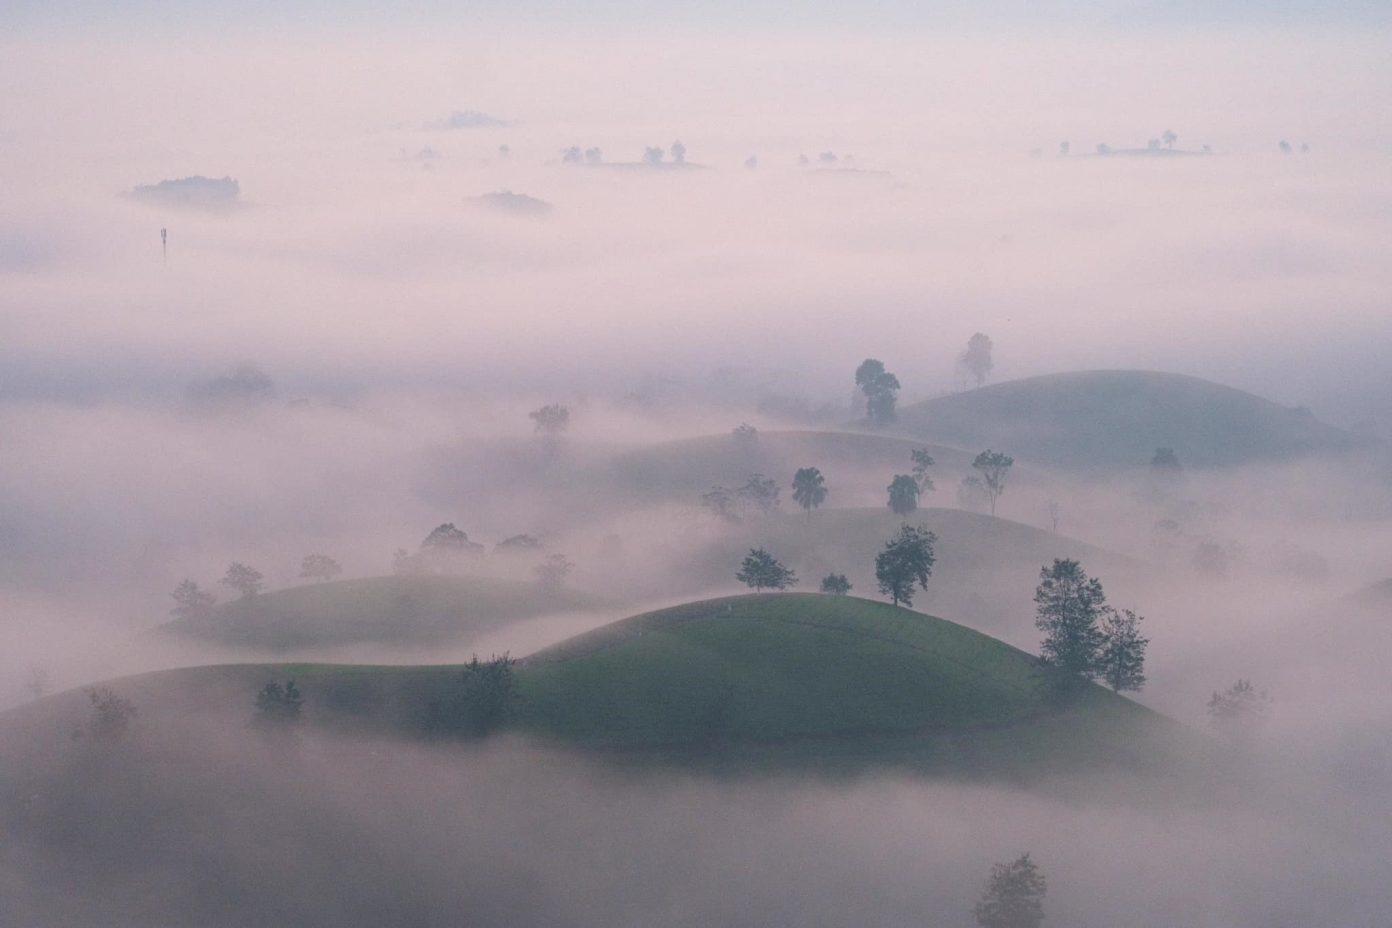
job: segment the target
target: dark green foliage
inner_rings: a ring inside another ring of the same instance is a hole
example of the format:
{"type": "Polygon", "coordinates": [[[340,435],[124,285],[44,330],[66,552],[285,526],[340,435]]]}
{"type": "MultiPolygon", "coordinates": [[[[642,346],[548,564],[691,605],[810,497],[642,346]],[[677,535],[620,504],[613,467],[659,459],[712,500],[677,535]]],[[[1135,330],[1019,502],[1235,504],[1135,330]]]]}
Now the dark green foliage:
{"type": "Polygon", "coordinates": [[[735,578],[758,591],[769,589],[783,590],[797,583],[797,578],[794,572],[780,563],[764,548],[751,549],[735,578]]]}
{"type": "Polygon", "coordinates": [[[306,579],[324,582],[334,579],[342,573],[342,569],[338,562],[329,556],[321,554],[312,554],[303,558],[299,575],[301,579],[306,579]]]}
{"type": "Polygon", "coordinates": [[[280,725],[296,722],[300,717],[303,700],[302,695],[295,682],[292,678],[283,685],[275,681],[269,682],[260,690],[255,699],[256,717],[258,722],[280,725]]]}
{"type": "Polygon", "coordinates": [[[919,484],[914,477],[907,475],[896,475],[888,487],[888,505],[891,510],[898,515],[905,515],[917,509],[920,490],[919,484]]]}
{"type": "Polygon", "coordinates": [[[993,866],[991,875],[981,898],[973,908],[977,923],[985,928],[1038,928],[1044,918],[1042,904],[1047,888],[1044,876],[1027,853],[1009,863],[998,863],[993,866]]]}
{"type": "Polygon", "coordinates": [[[1115,692],[1140,690],[1145,682],[1144,667],[1145,651],[1149,642],[1139,631],[1140,617],[1130,610],[1116,610],[1110,607],[1103,608],[1100,630],[1104,640],[1097,656],[1097,676],[1115,692]]]}
{"type": "Polygon", "coordinates": [[[519,698],[514,672],[516,662],[506,654],[481,662],[475,655],[462,671],[444,697],[429,703],[427,727],[434,733],[474,740],[483,738],[505,726],[514,716],[519,698]]]}
{"type": "Polygon", "coordinates": [[[997,498],[1003,493],[1009,471],[1014,462],[1011,456],[988,449],[979,454],[974,460],[971,466],[981,474],[981,483],[989,501],[990,513],[994,516],[997,498]]]}
{"type": "Polygon", "coordinates": [[[216,602],[216,598],[212,593],[203,591],[196,582],[185,578],[175,589],[171,595],[176,604],[170,611],[171,615],[179,619],[193,618],[207,613],[216,602]]]}
{"type": "Polygon", "coordinates": [[[806,511],[810,520],[811,510],[820,506],[825,500],[828,494],[822,473],[816,467],[805,467],[796,471],[793,481],[793,500],[806,511]]]}
{"type": "Polygon", "coordinates": [[[912,470],[913,476],[918,485],[920,494],[931,492],[936,488],[928,472],[935,462],[926,448],[919,448],[911,451],[912,470]]]}
{"type": "Polygon", "coordinates": [[[866,397],[867,405],[867,417],[874,423],[883,425],[894,421],[898,393],[900,384],[896,376],[886,371],[883,363],[875,359],[867,359],[856,369],[855,382],[866,397]]]}
{"type": "Polygon", "coordinates": [[[895,605],[912,606],[915,584],[925,591],[935,558],[934,547],[937,536],[924,525],[910,526],[902,525],[899,535],[887,543],[882,551],[877,555],[875,563],[880,592],[889,596],[895,605]]]}
{"type": "Polygon", "coordinates": [[[249,566],[235,561],[228,568],[225,575],[220,582],[224,585],[236,590],[244,598],[253,597],[263,589],[263,576],[260,572],[249,566]]]}
{"type": "MultiPolygon", "coordinates": [[[[124,733],[137,713],[133,703],[115,694],[110,688],[89,688],[84,691],[93,710],[85,732],[96,738],[114,738],[124,733]]],[[[74,737],[80,737],[83,731],[74,732],[74,737]]]]}
{"type": "Polygon", "coordinates": [[[1105,604],[1105,595],[1100,581],[1086,575],[1078,561],[1070,559],[1055,559],[1051,567],[1042,568],[1035,598],[1037,608],[1036,627],[1045,634],[1041,646],[1041,655],[1051,668],[1066,675],[1091,680],[1098,670],[1098,656],[1106,640],[1098,624],[1105,604]]]}
{"type": "Polygon", "coordinates": [[[821,582],[820,589],[822,593],[834,595],[847,595],[853,586],[844,574],[828,574],[821,582]]]}

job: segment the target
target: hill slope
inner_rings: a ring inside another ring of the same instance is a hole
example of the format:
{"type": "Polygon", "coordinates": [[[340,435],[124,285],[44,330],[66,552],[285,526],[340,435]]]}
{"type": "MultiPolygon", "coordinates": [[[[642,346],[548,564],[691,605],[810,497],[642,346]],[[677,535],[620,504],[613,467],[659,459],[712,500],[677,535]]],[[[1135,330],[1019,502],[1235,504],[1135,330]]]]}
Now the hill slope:
{"type": "Polygon", "coordinates": [[[482,633],[514,621],[597,605],[593,598],[568,590],[549,590],[532,583],[468,576],[392,576],[346,580],[288,588],[218,605],[203,617],[173,621],[159,627],[162,632],[208,638],[227,645],[274,650],[368,642],[398,645],[435,643],[482,633]]]}
{"type": "Polygon", "coordinates": [[[1308,411],[1287,408],[1242,391],[1189,376],[1144,371],[1093,371],[1042,376],[1003,383],[914,404],[900,411],[899,428],[932,440],[973,449],[994,448],[1035,462],[1086,471],[1118,470],[1147,465],[1157,447],[1173,447],[1184,466],[1207,467],[1235,465],[1351,450],[1361,445],[1356,436],[1316,420],[1308,411]]]}

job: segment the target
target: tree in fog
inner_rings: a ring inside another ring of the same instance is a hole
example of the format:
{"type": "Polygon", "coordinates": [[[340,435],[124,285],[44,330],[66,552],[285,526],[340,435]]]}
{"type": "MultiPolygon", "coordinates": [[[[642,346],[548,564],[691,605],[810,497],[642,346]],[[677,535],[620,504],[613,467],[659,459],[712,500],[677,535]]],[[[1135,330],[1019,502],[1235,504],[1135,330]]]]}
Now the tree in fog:
{"type": "Polygon", "coordinates": [[[444,696],[428,704],[427,728],[439,734],[452,735],[473,740],[484,738],[501,728],[514,717],[520,697],[514,674],[515,661],[506,653],[481,663],[476,654],[452,682],[444,696]]]}
{"type": "Polygon", "coordinates": [[[249,598],[258,594],[264,588],[262,573],[247,565],[235,561],[228,568],[224,576],[219,582],[237,591],[242,598],[249,598]]]}
{"type": "Polygon", "coordinates": [[[989,449],[982,452],[973,460],[972,467],[980,473],[981,482],[989,502],[989,511],[994,517],[997,499],[1004,491],[1008,474],[1014,462],[1012,457],[1002,453],[994,452],[989,449]]]}
{"type": "Polygon", "coordinates": [[[472,542],[466,532],[456,527],[454,523],[443,523],[432,530],[421,543],[422,550],[463,553],[482,550],[483,545],[472,542]]]}
{"type": "Polygon", "coordinates": [[[958,364],[961,371],[975,381],[977,387],[982,386],[993,368],[993,343],[989,336],[979,332],[972,335],[968,341],[966,349],[958,358],[958,364]]]}
{"type": "Polygon", "coordinates": [[[867,417],[876,424],[883,425],[892,422],[895,417],[895,410],[900,383],[894,374],[887,372],[882,362],[875,359],[867,359],[860,364],[855,373],[855,382],[866,398],[867,417]]]}
{"type": "Polygon", "coordinates": [[[681,165],[686,163],[686,154],[687,150],[683,143],[679,141],[674,141],[670,147],[670,152],[674,163],[681,165]]]}
{"type": "Polygon", "coordinates": [[[758,445],[758,430],[747,423],[742,423],[731,431],[737,449],[743,452],[750,452],[756,449],[758,445]]]}
{"type": "Polygon", "coordinates": [[[767,517],[779,508],[780,489],[774,480],[756,472],[750,476],[744,485],[735,491],[735,495],[742,509],[747,510],[756,510],[767,517]]]}
{"type": "Polygon", "coordinates": [[[549,556],[534,568],[534,572],[540,585],[544,588],[550,590],[558,590],[563,587],[566,579],[573,571],[575,565],[562,554],[557,553],[549,556]]]}
{"type": "Polygon", "coordinates": [[[510,555],[535,552],[541,550],[543,546],[540,540],[534,536],[524,533],[508,537],[494,545],[494,554],[505,555],[510,555]]]}
{"type": "Polygon", "coordinates": [[[1178,140],[1178,136],[1173,130],[1167,129],[1162,133],[1161,140],[1167,149],[1173,149],[1178,140]]]}
{"type": "Polygon", "coordinates": [[[216,597],[211,592],[203,591],[196,582],[185,578],[171,594],[176,604],[170,611],[171,615],[181,619],[187,619],[206,613],[216,602],[216,597]]]}
{"type": "MultiPolygon", "coordinates": [[[[113,738],[124,733],[137,713],[135,706],[130,701],[119,696],[109,688],[101,687],[84,689],[92,710],[86,729],[86,733],[99,738],[113,738]]],[[[74,736],[80,736],[82,732],[74,732],[74,736]]]]}
{"type": "Polygon", "coordinates": [[[888,493],[888,506],[896,515],[905,515],[917,509],[919,492],[919,484],[911,475],[895,475],[887,489],[888,493]]]}
{"type": "Polygon", "coordinates": [[[797,580],[795,573],[775,559],[768,551],[762,548],[750,549],[735,578],[757,591],[768,589],[783,590],[795,584],[797,580]]]}
{"type": "Polygon", "coordinates": [[[727,521],[734,522],[740,521],[740,502],[734,491],[723,486],[715,486],[701,496],[701,505],[717,516],[727,521]]]}
{"type": "Polygon", "coordinates": [[[1184,473],[1182,465],[1174,450],[1169,447],[1161,447],[1156,449],[1149,466],[1148,478],[1151,494],[1159,499],[1178,490],[1183,483],[1184,473]]]}
{"type": "Polygon", "coordinates": [[[1233,557],[1229,547],[1211,539],[1199,542],[1194,548],[1192,556],[1192,566],[1199,573],[1214,579],[1226,579],[1231,569],[1233,557]]]}
{"type": "Polygon", "coordinates": [[[333,558],[323,554],[311,554],[303,558],[299,574],[300,578],[322,582],[330,581],[342,573],[341,565],[333,558]]]}
{"type": "Polygon", "coordinates": [[[928,450],[924,448],[911,450],[912,473],[921,495],[935,490],[935,485],[929,473],[930,468],[934,466],[935,462],[928,450]]]}
{"type": "Polygon", "coordinates": [[[1058,533],[1060,514],[1060,504],[1058,500],[1052,498],[1047,501],[1047,510],[1050,520],[1051,530],[1054,534],[1058,533]]]}
{"type": "Polygon", "coordinates": [[[824,478],[818,468],[811,467],[797,469],[792,484],[794,501],[805,510],[809,519],[812,509],[819,507],[826,499],[828,492],[824,484],[824,478]]]}
{"type": "Polygon", "coordinates": [[[1210,721],[1214,728],[1229,737],[1240,738],[1248,737],[1258,729],[1265,720],[1271,704],[1270,696],[1264,691],[1259,691],[1247,680],[1241,679],[1222,693],[1214,692],[1207,705],[1210,721]]]}
{"type": "Polygon", "coordinates": [[[825,594],[836,595],[847,595],[852,588],[852,584],[844,574],[829,574],[821,580],[820,591],[825,594]]]}
{"type": "Polygon", "coordinates": [[[980,477],[974,475],[964,477],[959,484],[956,495],[959,507],[968,511],[980,513],[988,512],[989,506],[989,495],[985,485],[980,477]]]}
{"type": "Polygon", "coordinates": [[[1105,595],[1100,581],[1094,577],[1088,577],[1076,559],[1055,559],[1052,566],[1042,568],[1034,599],[1036,604],[1036,627],[1045,634],[1040,647],[1041,656],[1049,666],[1067,675],[1091,680],[1098,671],[1099,656],[1106,639],[1099,624],[1105,604],[1105,595]]]}
{"type": "Polygon", "coordinates": [[[1117,610],[1110,607],[1103,607],[1100,625],[1102,643],[1096,659],[1097,676],[1115,692],[1139,691],[1146,681],[1144,670],[1145,653],[1149,640],[1140,633],[1139,626],[1142,618],[1130,610],[1117,610]]]}
{"type": "Polygon", "coordinates": [[[665,156],[664,150],[659,147],[646,147],[644,153],[643,158],[643,162],[651,166],[657,166],[662,164],[665,156]]]}
{"type": "Polygon", "coordinates": [[[41,699],[48,692],[50,684],[50,677],[48,669],[42,665],[35,663],[29,665],[27,669],[25,688],[35,700],[41,699]]]}
{"type": "Polygon", "coordinates": [[[912,526],[906,524],[901,527],[900,534],[886,544],[875,560],[876,574],[881,594],[890,596],[893,604],[912,608],[915,584],[925,591],[935,559],[934,547],[937,536],[924,525],[912,526]]]}
{"type": "Polygon", "coordinates": [[[566,431],[569,425],[570,415],[568,407],[560,404],[547,404],[529,413],[529,418],[533,420],[535,432],[551,437],[558,437],[566,431]]]}
{"type": "Polygon", "coordinates": [[[985,928],[1038,928],[1044,918],[1042,903],[1047,891],[1046,879],[1027,853],[1008,863],[995,863],[982,895],[973,910],[977,923],[985,928]]]}
{"type": "Polygon", "coordinates": [[[290,679],[283,685],[277,681],[267,682],[255,697],[256,720],[261,723],[282,725],[298,721],[303,703],[302,695],[294,680],[290,679]]]}

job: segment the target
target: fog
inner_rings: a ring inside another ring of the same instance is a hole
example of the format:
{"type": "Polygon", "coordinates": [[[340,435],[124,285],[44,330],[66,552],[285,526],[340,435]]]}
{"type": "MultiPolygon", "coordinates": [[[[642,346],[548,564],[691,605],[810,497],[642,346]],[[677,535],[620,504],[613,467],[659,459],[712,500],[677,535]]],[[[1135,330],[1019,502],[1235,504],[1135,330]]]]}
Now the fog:
{"type": "Polygon", "coordinates": [[[1048,925],[1378,925],[1387,919],[1392,710],[1385,683],[1392,531],[1392,265],[1392,85],[1387,14],[1373,5],[1094,3],[830,6],[600,4],[581,13],[544,6],[326,11],[311,3],[229,12],[200,5],[17,4],[0,13],[0,702],[0,921],[17,924],[968,925],[992,864],[1029,852],[1048,876],[1048,925]],[[829,572],[876,599],[875,554],[905,520],[937,532],[937,566],[914,606],[1037,654],[1033,589],[1054,557],[1077,557],[1152,640],[1138,702],[1174,720],[1212,755],[1183,774],[1083,770],[1020,782],[874,768],[844,777],[645,765],[508,733],[476,745],[314,726],[274,735],[250,727],[253,693],[158,692],[148,670],[278,662],[416,665],[530,653],[646,610],[747,591],[734,576],[749,548],[768,547],[811,589],[829,572]],[[906,410],[968,389],[958,356],[976,331],[995,343],[988,385],[1073,371],[1158,371],[1202,378],[1302,412],[1282,427],[1326,423],[1339,439],[1308,454],[1259,454],[1233,437],[1248,421],[1155,413],[1184,464],[1182,477],[1159,483],[1147,444],[1128,467],[1070,465],[1047,454],[1050,406],[999,445],[1016,460],[993,520],[962,487],[977,453],[906,410]],[[192,579],[236,611],[235,593],[218,582],[232,561],[255,566],[283,621],[309,623],[300,559],[327,553],[350,581],[410,577],[427,533],[449,522],[483,549],[445,574],[494,594],[446,629],[379,631],[408,596],[356,603],[372,621],[318,641],[168,628],[176,585],[192,579]],[[1213,731],[1206,702],[1241,679],[1270,695],[1264,725],[1235,741],[1213,731]],[[135,695],[139,715],[120,744],[75,737],[93,684],[135,695]],[[870,356],[900,380],[898,424],[869,423],[853,373],[870,356]],[[702,497],[760,473],[781,487],[777,511],[722,517],[702,497]],[[886,484],[928,447],[935,486],[903,520],[886,509],[886,484]],[[821,468],[829,498],[805,516],[790,497],[795,469],[821,468]],[[548,403],[566,406],[569,426],[549,436],[528,415],[548,403]],[[549,554],[573,566],[553,590],[535,572],[549,554]]]}

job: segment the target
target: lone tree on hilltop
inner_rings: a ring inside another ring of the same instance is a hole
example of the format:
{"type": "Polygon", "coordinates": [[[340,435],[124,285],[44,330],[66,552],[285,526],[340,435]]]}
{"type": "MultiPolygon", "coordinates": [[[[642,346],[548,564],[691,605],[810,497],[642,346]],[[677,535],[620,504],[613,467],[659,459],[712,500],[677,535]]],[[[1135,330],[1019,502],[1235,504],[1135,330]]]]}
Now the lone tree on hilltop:
{"type": "Polygon", "coordinates": [[[918,485],[920,495],[935,490],[935,486],[928,470],[936,463],[926,448],[919,448],[911,451],[912,471],[913,476],[918,485]]]}
{"type": "Polygon", "coordinates": [[[475,654],[444,697],[429,703],[427,725],[429,729],[441,734],[452,735],[472,740],[481,739],[498,730],[511,720],[521,697],[516,685],[514,673],[515,661],[506,653],[482,663],[475,654]]]}
{"type": "Polygon", "coordinates": [[[897,394],[900,388],[899,380],[895,375],[886,371],[883,363],[876,359],[865,359],[857,369],[855,375],[855,382],[866,397],[867,417],[876,424],[883,425],[893,422],[896,412],[897,394]]]}
{"type": "Polygon", "coordinates": [[[888,506],[897,515],[905,515],[917,509],[920,490],[918,482],[911,475],[896,475],[888,487],[888,506]]]}
{"type": "Polygon", "coordinates": [[[829,574],[821,580],[820,591],[825,594],[836,595],[847,595],[852,588],[852,584],[844,574],[829,574]]]}
{"type": "Polygon", "coordinates": [[[819,507],[826,499],[828,492],[825,486],[824,478],[819,469],[812,467],[805,467],[796,471],[793,481],[793,500],[805,510],[809,519],[812,509],[819,507]]]}
{"type": "Polygon", "coordinates": [[[980,899],[973,908],[977,923],[985,928],[1038,928],[1044,918],[1042,903],[1047,891],[1046,879],[1027,853],[1008,863],[998,863],[993,866],[991,875],[980,899]]]}
{"type": "Polygon", "coordinates": [[[323,554],[311,554],[303,558],[300,571],[299,578],[323,582],[329,581],[342,574],[342,567],[335,559],[323,554]]]}
{"type": "Polygon", "coordinates": [[[780,563],[762,547],[750,550],[736,576],[738,580],[757,591],[768,589],[783,590],[797,583],[797,578],[794,572],[780,563]]]}
{"type": "Polygon", "coordinates": [[[977,388],[982,386],[993,368],[992,352],[993,344],[989,336],[979,332],[972,335],[968,341],[967,348],[958,358],[959,369],[975,381],[977,388]]]}
{"type": "Polygon", "coordinates": [[[264,588],[262,573],[247,565],[235,561],[229,567],[220,582],[238,592],[242,598],[249,598],[258,594],[264,588]]]}
{"type": "Polygon", "coordinates": [[[268,682],[258,693],[255,700],[256,716],[257,721],[270,724],[288,724],[299,720],[303,701],[302,694],[292,678],[283,685],[277,681],[268,682]]]}
{"type": "Polygon", "coordinates": [[[887,543],[882,551],[877,555],[875,563],[880,592],[891,597],[893,604],[912,607],[915,583],[925,591],[935,559],[934,548],[937,539],[935,534],[922,525],[916,527],[905,524],[901,528],[899,535],[887,543]]]}
{"type": "Polygon", "coordinates": [[[175,602],[175,606],[170,611],[171,615],[183,619],[195,617],[206,613],[216,602],[216,598],[211,592],[203,591],[196,582],[186,578],[175,589],[171,594],[175,602]]]}
{"type": "Polygon", "coordinates": [[[1097,656],[1097,672],[1100,679],[1115,692],[1138,691],[1145,685],[1144,662],[1148,639],[1140,634],[1139,624],[1143,619],[1131,610],[1120,610],[1104,607],[1100,627],[1103,641],[1097,656]]]}
{"type": "Polygon", "coordinates": [[[1011,456],[988,449],[978,454],[971,466],[980,473],[982,486],[988,498],[990,514],[994,516],[998,497],[1004,492],[1007,476],[1014,462],[1011,456]]]}
{"type": "MultiPolygon", "coordinates": [[[[134,704],[118,695],[108,687],[85,689],[92,712],[85,733],[98,738],[114,738],[124,733],[137,713],[134,704]]],[[[81,737],[83,731],[79,730],[73,733],[74,737],[81,737]]]]}
{"type": "Polygon", "coordinates": [[[560,404],[547,404],[529,413],[529,417],[534,421],[534,431],[552,437],[558,437],[566,431],[569,425],[570,417],[569,409],[565,406],[560,404]]]}

